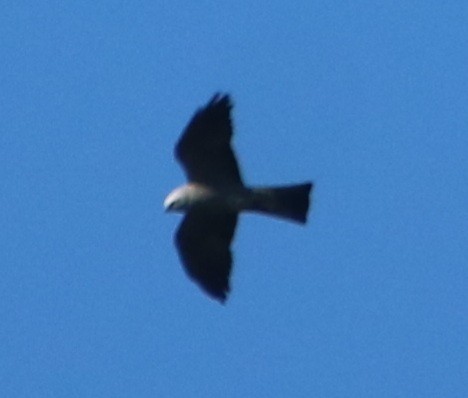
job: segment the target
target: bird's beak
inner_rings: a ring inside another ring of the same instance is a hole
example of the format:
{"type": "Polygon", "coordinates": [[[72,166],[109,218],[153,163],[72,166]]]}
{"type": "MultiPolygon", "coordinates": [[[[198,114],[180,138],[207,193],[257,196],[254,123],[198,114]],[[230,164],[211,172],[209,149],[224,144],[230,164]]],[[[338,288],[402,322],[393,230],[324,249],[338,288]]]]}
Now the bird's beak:
{"type": "Polygon", "coordinates": [[[167,213],[171,211],[173,206],[173,203],[169,203],[166,201],[165,200],[163,207],[164,205],[164,212],[167,213]]]}
{"type": "Polygon", "coordinates": [[[167,197],[164,201],[163,205],[164,211],[165,213],[169,212],[171,205],[168,200],[168,199],[167,197]]]}

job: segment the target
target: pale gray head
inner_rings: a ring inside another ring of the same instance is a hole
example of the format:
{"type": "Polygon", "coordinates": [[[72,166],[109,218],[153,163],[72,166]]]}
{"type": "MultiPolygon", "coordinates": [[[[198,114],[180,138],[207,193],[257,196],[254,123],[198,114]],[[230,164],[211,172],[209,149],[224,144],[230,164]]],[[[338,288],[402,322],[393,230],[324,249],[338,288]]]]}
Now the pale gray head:
{"type": "Polygon", "coordinates": [[[189,207],[190,197],[188,190],[188,186],[184,185],[175,189],[168,195],[164,201],[164,208],[166,212],[172,211],[173,212],[178,212],[176,211],[182,212],[186,211],[189,207]]]}
{"type": "Polygon", "coordinates": [[[179,187],[172,191],[166,198],[164,202],[164,207],[166,212],[184,212],[188,210],[195,204],[203,202],[211,196],[211,192],[205,187],[199,186],[195,184],[188,184],[179,187]]]}

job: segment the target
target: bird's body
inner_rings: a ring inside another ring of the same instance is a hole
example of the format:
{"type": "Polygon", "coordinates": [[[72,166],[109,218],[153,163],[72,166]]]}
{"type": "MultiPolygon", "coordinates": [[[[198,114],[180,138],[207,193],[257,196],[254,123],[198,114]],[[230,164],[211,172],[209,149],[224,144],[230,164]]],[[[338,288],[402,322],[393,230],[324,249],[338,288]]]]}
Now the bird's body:
{"type": "Polygon", "coordinates": [[[309,206],[309,196],[313,183],[308,183],[277,187],[248,187],[244,185],[230,142],[232,131],[230,115],[231,104],[228,96],[215,95],[207,106],[196,112],[176,146],[176,156],[185,168],[189,183],[176,189],[169,194],[164,202],[165,211],[177,211],[187,213],[175,236],[176,245],[188,275],[196,281],[211,296],[224,302],[230,289],[229,280],[232,263],[230,244],[233,238],[239,212],[252,211],[284,218],[296,222],[305,223],[309,206]]]}
{"type": "Polygon", "coordinates": [[[250,188],[242,186],[226,187],[213,187],[198,183],[190,183],[177,188],[168,195],[165,201],[165,209],[174,211],[185,212],[195,207],[199,207],[228,209],[234,212],[250,211],[255,212],[261,212],[305,224],[309,202],[308,195],[312,187],[311,183],[277,187],[262,187],[250,188]],[[182,200],[183,204],[178,201],[182,200]]]}
{"type": "Polygon", "coordinates": [[[197,183],[189,183],[177,188],[169,194],[165,202],[165,208],[171,210],[170,207],[174,205],[181,197],[185,204],[180,207],[173,210],[184,212],[194,207],[199,206],[205,207],[218,206],[231,209],[233,211],[240,211],[245,210],[248,202],[249,194],[249,190],[242,186],[226,187],[213,187],[208,185],[197,183]]]}

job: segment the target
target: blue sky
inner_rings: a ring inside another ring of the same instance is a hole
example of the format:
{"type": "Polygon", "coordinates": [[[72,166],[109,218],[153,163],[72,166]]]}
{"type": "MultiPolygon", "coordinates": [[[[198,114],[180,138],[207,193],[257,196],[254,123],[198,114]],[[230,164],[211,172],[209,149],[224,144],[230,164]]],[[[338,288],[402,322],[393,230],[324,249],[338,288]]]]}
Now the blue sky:
{"type": "Polygon", "coordinates": [[[0,267],[0,395],[4,397],[425,397],[468,397],[468,279],[467,270],[468,248],[468,6],[463,1],[254,2],[177,1],[47,2],[18,1],[2,7],[0,15],[0,160],[0,267]],[[258,216],[242,217],[234,244],[235,262],[230,299],[224,307],[207,297],[184,274],[171,240],[181,216],[163,214],[162,203],[166,194],[185,179],[173,156],[173,146],[195,109],[205,103],[215,91],[229,92],[234,99],[235,146],[246,182],[272,184],[315,181],[313,209],[307,227],[258,216]]]}

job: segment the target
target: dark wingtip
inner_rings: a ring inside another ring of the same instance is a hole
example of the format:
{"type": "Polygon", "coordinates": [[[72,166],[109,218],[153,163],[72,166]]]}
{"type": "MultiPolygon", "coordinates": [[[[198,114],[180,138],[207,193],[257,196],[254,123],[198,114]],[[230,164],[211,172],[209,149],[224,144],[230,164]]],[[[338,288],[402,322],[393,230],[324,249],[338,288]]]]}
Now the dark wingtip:
{"type": "Polygon", "coordinates": [[[220,104],[230,107],[232,106],[230,98],[230,95],[226,93],[216,92],[211,98],[209,101],[207,106],[212,106],[220,104]]]}
{"type": "Polygon", "coordinates": [[[217,290],[215,291],[211,289],[207,289],[205,286],[204,289],[209,296],[213,299],[219,302],[220,304],[225,305],[228,297],[228,291],[221,290],[217,290]]]}
{"type": "Polygon", "coordinates": [[[211,298],[219,302],[224,305],[227,299],[230,292],[229,275],[227,280],[212,279],[208,280],[195,280],[200,286],[205,293],[211,298]]]}

